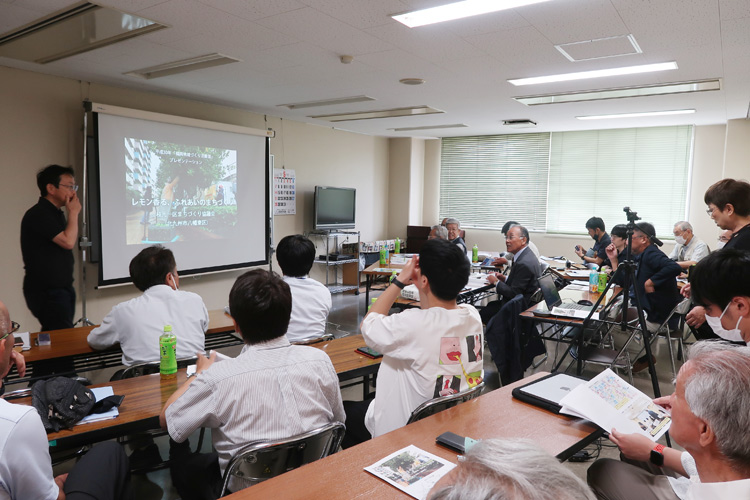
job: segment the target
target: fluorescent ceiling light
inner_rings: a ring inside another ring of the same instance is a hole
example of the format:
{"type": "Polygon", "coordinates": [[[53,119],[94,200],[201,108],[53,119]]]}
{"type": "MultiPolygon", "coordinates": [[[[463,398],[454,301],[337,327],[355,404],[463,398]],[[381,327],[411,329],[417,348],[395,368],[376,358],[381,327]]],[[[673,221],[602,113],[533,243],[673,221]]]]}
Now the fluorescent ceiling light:
{"type": "Polygon", "coordinates": [[[579,80],[612,76],[635,74],[677,69],[677,63],[673,61],[670,62],[605,69],[554,75],[525,78],[508,80],[509,83],[517,86],[579,80]]]}
{"type": "Polygon", "coordinates": [[[394,128],[390,128],[387,130],[398,131],[400,132],[405,131],[411,131],[424,130],[439,129],[462,128],[468,127],[464,124],[449,124],[447,125],[442,125],[422,126],[412,127],[394,128]]]}
{"type": "Polygon", "coordinates": [[[78,2],[70,7],[60,10],[0,36],[0,56],[44,64],[102,47],[147,33],[168,27],[169,26],[144,18],[87,2],[78,2]]]}
{"type": "Polygon", "coordinates": [[[137,77],[145,79],[153,79],[217,66],[237,62],[241,62],[239,59],[216,53],[204,55],[172,62],[124,73],[125,75],[137,77]]]}
{"type": "Polygon", "coordinates": [[[336,114],[308,116],[310,118],[319,119],[332,122],[348,121],[372,119],[412,116],[443,113],[443,111],[426,106],[413,106],[415,107],[396,108],[392,109],[363,112],[359,112],[336,114]]]}
{"type": "Polygon", "coordinates": [[[390,16],[395,20],[411,28],[479,15],[504,10],[545,2],[550,0],[466,0],[439,6],[390,16]]]}
{"type": "Polygon", "coordinates": [[[340,104],[347,104],[377,100],[371,97],[362,95],[361,96],[357,96],[338,98],[316,101],[311,101],[299,103],[295,103],[276,105],[279,107],[286,107],[289,109],[300,109],[304,108],[324,106],[340,104]]]}
{"type": "Polygon", "coordinates": [[[657,111],[645,112],[625,113],[617,114],[599,115],[579,116],[575,117],[580,120],[614,119],[615,118],[631,118],[653,116],[662,116],[673,115],[690,114],[695,113],[696,109],[684,109],[682,110],[677,110],[657,111]]]}
{"type": "Polygon", "coordinates": [[[626,87],[577,92],[513,97],[513,99],[528,106],[602,100],[675,94],[721,90],[721,79],[706,80],[649,85],[633,87],[626,87]]]}

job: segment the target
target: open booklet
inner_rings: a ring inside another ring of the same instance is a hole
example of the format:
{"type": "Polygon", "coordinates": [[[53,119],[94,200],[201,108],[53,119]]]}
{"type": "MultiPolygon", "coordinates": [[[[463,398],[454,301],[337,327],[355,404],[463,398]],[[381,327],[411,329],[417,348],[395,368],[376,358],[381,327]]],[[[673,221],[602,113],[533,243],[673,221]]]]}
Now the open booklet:
{"type": "Polygon", "coordinates": [[[411,496],[420,500],[426,499],[429,492],[436,483],[446,474],[455,467],[455,464],[420,449],[414,446],[410,445],[384,458],[372,465],[363,469],[368,472],[394,486],[411,496]]]}
{"type": "Polygon", "coordinates": [[[671,426],[671,417],[664,408],[653,403],[651,398],[624,381],[611,370],[607,369],[590,381],[576,387],[559,402],[562,406],[560,413],[581,417],[593,422],[609,433],[614,428],[620,432],[642,434],[656,442],[671,426]]]}

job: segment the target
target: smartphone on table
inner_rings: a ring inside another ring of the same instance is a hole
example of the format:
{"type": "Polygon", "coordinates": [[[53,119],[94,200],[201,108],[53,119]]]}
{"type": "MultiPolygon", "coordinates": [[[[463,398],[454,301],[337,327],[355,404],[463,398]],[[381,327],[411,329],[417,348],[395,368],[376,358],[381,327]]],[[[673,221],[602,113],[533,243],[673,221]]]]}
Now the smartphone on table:
{"type": "Polygon", "coordinates": [[[381,358],[383,355],[380,353],[369,347],[365,346],[356,349],[355,351],[360,354],[369,358],[374,359],[381,358]]]}

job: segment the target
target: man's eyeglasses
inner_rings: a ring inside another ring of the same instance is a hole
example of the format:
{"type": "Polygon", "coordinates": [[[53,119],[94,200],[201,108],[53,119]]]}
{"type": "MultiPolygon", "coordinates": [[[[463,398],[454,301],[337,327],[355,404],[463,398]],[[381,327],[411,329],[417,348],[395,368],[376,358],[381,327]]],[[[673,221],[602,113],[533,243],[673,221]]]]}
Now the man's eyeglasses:
{"type": "Polygon", "coordinates": [[[0,341],[4,340],[6,338],[13,333],[17,331],[20,327],[20,326],[17,322],[13,321],[11,323],[11,330],[5,334],[0,337],[0,341]]]}
{"type": "Polygon", "coordinates": [[[75,192],[77,192],[79,187],[78,185],[73,185],[59,184],[59,186],[68,188],[69,189],[75,192]]]}

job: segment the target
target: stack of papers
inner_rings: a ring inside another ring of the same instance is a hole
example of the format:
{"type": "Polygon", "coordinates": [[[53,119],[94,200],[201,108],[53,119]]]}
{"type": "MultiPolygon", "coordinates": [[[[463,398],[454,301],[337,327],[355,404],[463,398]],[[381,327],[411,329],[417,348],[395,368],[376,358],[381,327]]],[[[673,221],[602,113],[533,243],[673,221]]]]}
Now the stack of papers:
{"type": "Polygon", "coordinates": [[[416,499],[426,499],[429,492],[436,483],[446,474],[456,466],[454,464],[411,445],[384,458],[372,465],[363,469],[368,472],[396,487],[416,499]]]}
{"type": "MultiPolygon", "coordinates": [[[[104,413],[92,414],[85,417],[74,425],[80,425],[97,421],[115,418],[119,415],[119,411],[117,407],[114,407],[110,410],[104,413]]],[[[106,386],[108,387],[92,388],[91,390],[95,397],[96,401],[99,401],[114,394],[112,386],[106,386]]]]}
{"type": "Polygon", "coordinates": [[[559,412],[589,420],[608,432],[614,428],[623,433],[637,433],[656,441],[667,432],[671,424],[670,414],[662,407],[653,403],[652,399],[623,380],[609,368],[585,384],[576,387],[560,401],[562,408],[559,412]]]}

